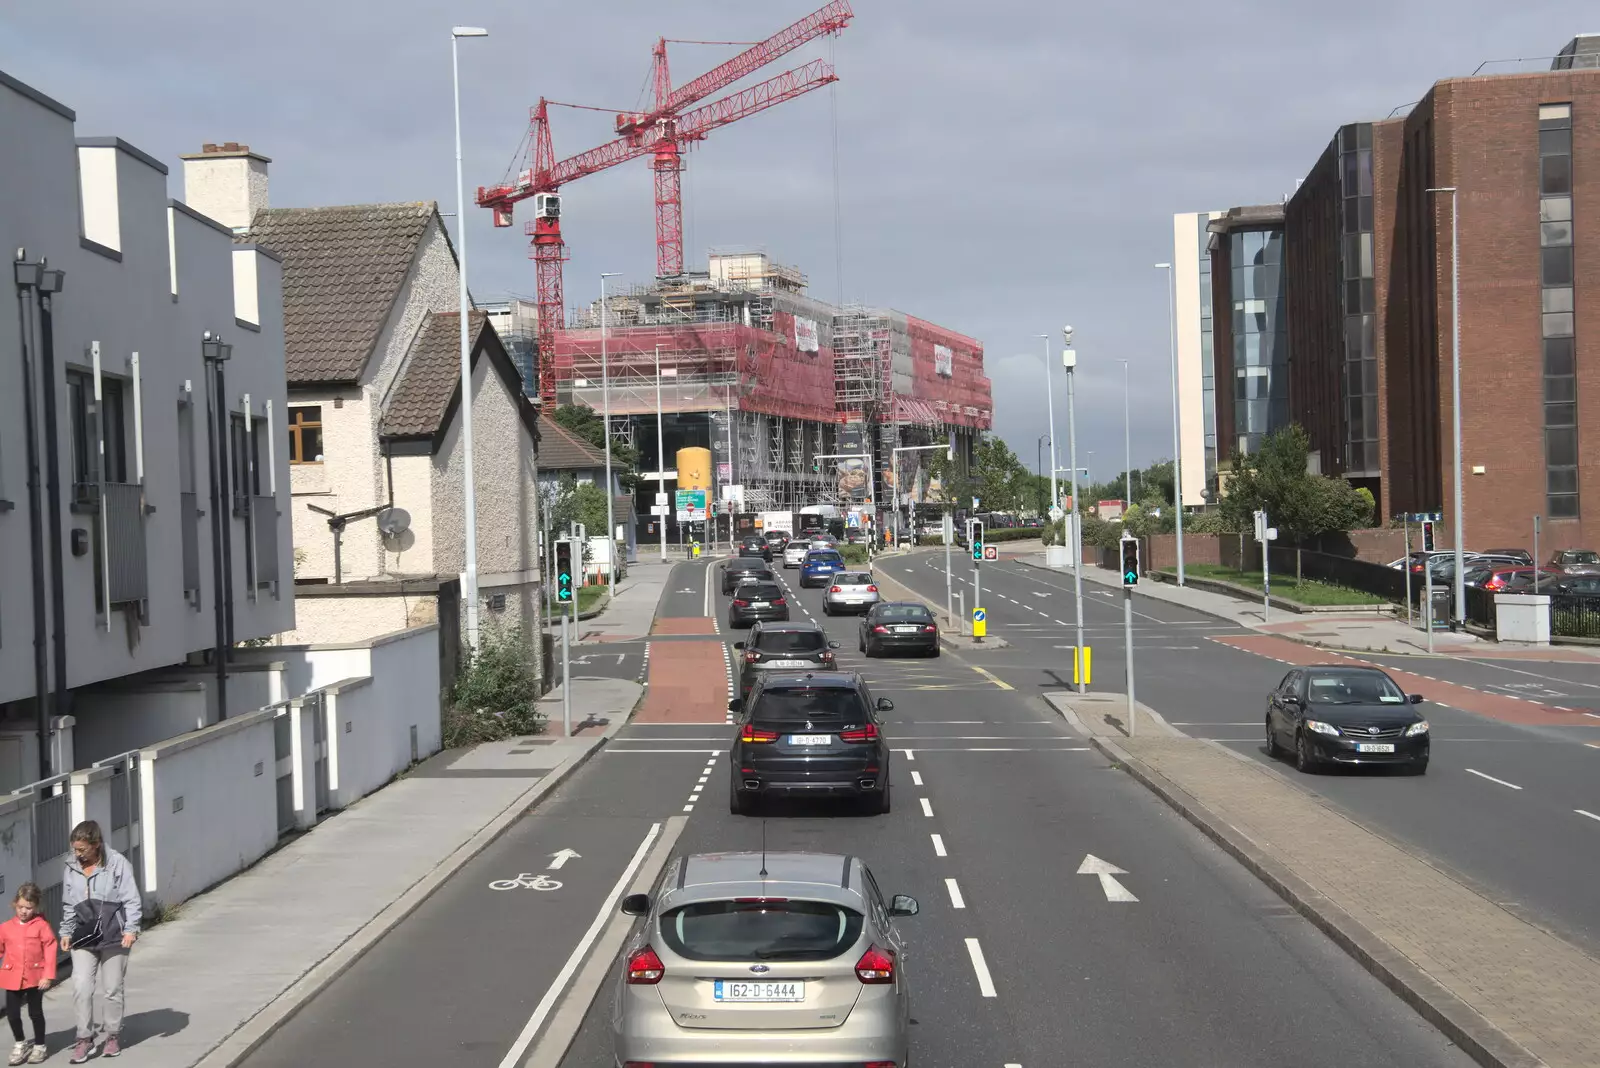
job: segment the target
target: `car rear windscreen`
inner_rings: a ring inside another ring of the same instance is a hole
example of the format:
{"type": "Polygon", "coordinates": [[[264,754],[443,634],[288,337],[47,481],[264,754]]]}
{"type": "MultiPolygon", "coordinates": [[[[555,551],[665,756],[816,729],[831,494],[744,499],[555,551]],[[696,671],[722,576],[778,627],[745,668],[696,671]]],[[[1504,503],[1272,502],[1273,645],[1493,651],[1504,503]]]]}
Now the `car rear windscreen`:
{"type": "Polygon", "coordinates": [[[861,935],[863,915],[842,905],[824,902],[790,900],[781,902],[749,902],[719,901],[694,903],[665,911],[658,922],[666,947],[680,956],[699,961],[796,961],[833,959],[852,947],[861,935]]]}
{"type": "Polygon", "coordinates": [[[854,573],[842,572],[834,576],[834,584],[839,585],[869,585],[872,581],[871,576],[863,573],[854,573]]]}
{"type": "Polygon", "coordinates": [[[878,608],[875,618],[880,620],[899,621],[932,622],[932,615],[925,607],[918,605],[889,605],[878,608]]]}
{"type": "Polygon", "coordinates": [[[821,631],[762,631],[758,636],[755,647],[762,652],[793,653],[809,653],[819,651],[826,648],[826,637],[821,631]]]}
{"type": "Polygon", "coordinates": [[[854,689],[769,687],[760,696],[753,711],[753,721],[768,725],[812,723],[819,724],[854,724],[864,722],[869,718],[859,695],[854,689]]]}
{"type": "Polygon", "coordinates": [[[757,582],[741,584],[735,592],[739,599],[761,601],[780,599],[783,595],[781,588],[773,582],[757,582]]]}
{"type": "Polygon", "coordinates": [[[808,556],[807,563],[842,564],[842,558],[838,552],[821,552],[813,550],[808,556]]]}

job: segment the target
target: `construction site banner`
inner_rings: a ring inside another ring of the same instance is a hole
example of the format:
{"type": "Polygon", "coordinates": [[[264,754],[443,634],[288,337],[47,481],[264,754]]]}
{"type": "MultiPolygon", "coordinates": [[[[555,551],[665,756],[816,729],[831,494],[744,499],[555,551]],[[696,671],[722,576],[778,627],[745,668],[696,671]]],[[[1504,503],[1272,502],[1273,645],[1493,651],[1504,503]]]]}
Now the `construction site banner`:
{"type": "Polygon", "coordinates": [[[794,322],[794,331],[796,348],[802,352],[816,353],[820,350],[817,321],[795,315],[794,322]]]}
{"type": "MultiPolygon", "coordinates": [[[[859,501],[867,498],[870,494],[870,480],[867,463],[862,459],[851,459],[836,460],[837,490],[840,496],[859,501]]],[[[865,424],[855,423],[840,427],[837,438],[838,446],[837,451],[842,454],[864,454],[868,452],[869,434],[865,424]]]]}
{"type": "Polygon", "coordinates": [[[953,377],[953,350],[947,346],[935,344],[934,349],[934,370],[937,375],[945,377],[953,377]]]}

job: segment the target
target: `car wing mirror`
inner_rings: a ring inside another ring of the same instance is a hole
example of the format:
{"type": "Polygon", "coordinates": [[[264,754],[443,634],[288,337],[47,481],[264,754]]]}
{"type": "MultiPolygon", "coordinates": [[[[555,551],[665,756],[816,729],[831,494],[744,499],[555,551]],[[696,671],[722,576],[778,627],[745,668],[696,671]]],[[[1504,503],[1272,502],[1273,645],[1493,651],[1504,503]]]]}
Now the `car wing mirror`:
{"type": "Polygon", "coordinates": [[[733,648],[736,650],[744,650],[746,647],[746,643],[743,641],[739,641],[734,644],[733,648]]]}
{"type": "Polygon", "coordinates": [[[737,712],[741,710],[742,704],[740,699],[735,698],[730,700],[728,703],[728,709],[732,712],[737,712]]]}
{"type": "Polygon", "coordinates": [[[1408,699],[1411,704],[1421,704],[1424,700],[1424,696],[1419,693],[1408,694],[1408,699]]]}
{"type": "Polygon", "coordinates": [[[888,911],[890,916],[894,917],[909,916],[916,916],[920,911],[920,906],[916,899],[908,895],[894,895],[888,911]]]}
{"type": "Polygon", "coordinates": [[[650,900],[648,894],[639,893],[628,895],[621,900],[620,911],[624,914],[632,916],[643,916],[648,915],[650,908],[650,900]]]}
{"type": "Polygon", "coordinates": [[[878,711],[891,711],[895,708],[893,701],[887,698],[878,698],[875,706],[878,711]]]}
{"type": "Polygon", "coordinates": [[[841,643],[837,641],[830,641],[827,646],[831,649],[837,649],[841,648],[841,643]]]}

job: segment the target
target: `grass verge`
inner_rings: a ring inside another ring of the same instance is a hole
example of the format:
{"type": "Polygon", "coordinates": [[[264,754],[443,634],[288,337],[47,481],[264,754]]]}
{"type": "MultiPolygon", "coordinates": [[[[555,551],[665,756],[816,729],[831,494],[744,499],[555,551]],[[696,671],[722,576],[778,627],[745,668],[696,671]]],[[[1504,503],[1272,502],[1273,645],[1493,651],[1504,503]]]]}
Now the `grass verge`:
{"type": "MultiPolygon", "coordinates": [[[[1271,590],[1273,595],[1308,606],[1375,606],[1387,603],[1385,598],[1367,592],[1310,579],[1297,581],[1291,576],[1272,575],[1271,590]]],[[[1230,582],[1259,589],[1264,578],[1260,571],[1241,572],[1221,565],[1205,564],[1187,564],[1185,570],[1188,575],[1230,582]]]]}

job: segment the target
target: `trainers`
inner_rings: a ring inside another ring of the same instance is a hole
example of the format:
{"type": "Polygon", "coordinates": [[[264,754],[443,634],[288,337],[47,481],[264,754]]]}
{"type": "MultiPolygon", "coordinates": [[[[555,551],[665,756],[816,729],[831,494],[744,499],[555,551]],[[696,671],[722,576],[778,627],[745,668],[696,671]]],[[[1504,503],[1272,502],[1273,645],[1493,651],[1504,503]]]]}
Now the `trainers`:
{"type": "Polygon", "coordinates": [[[7,1062],[8,1066],[19,1066],[25,1063],[29,1053],[31,1044],[26,1041],[18,1040],[13,1046],[7,1062]]]}
{"type": "Polygon", "coordinates": [[[26,1062],[28,1064],[40,1064],[44,1063],[48,1055],[48,1049],[45,1043],[41,1042],[33,1043],[26,1062]]]}
{"type": "Polygon", "coordinates": [[[81,1064],[87,1062],[93,1050],[93,1043],[91,1039],[83,1038],[76,1041],[69,1059],[68,1064],[81,1064]]]}
{"type": "Polygon", "coordinates": [[[117,1057],[121,1054],[119,1036],[115,1034],[107,1036],[101,1051],[103,1057],[117,1057]]]}

